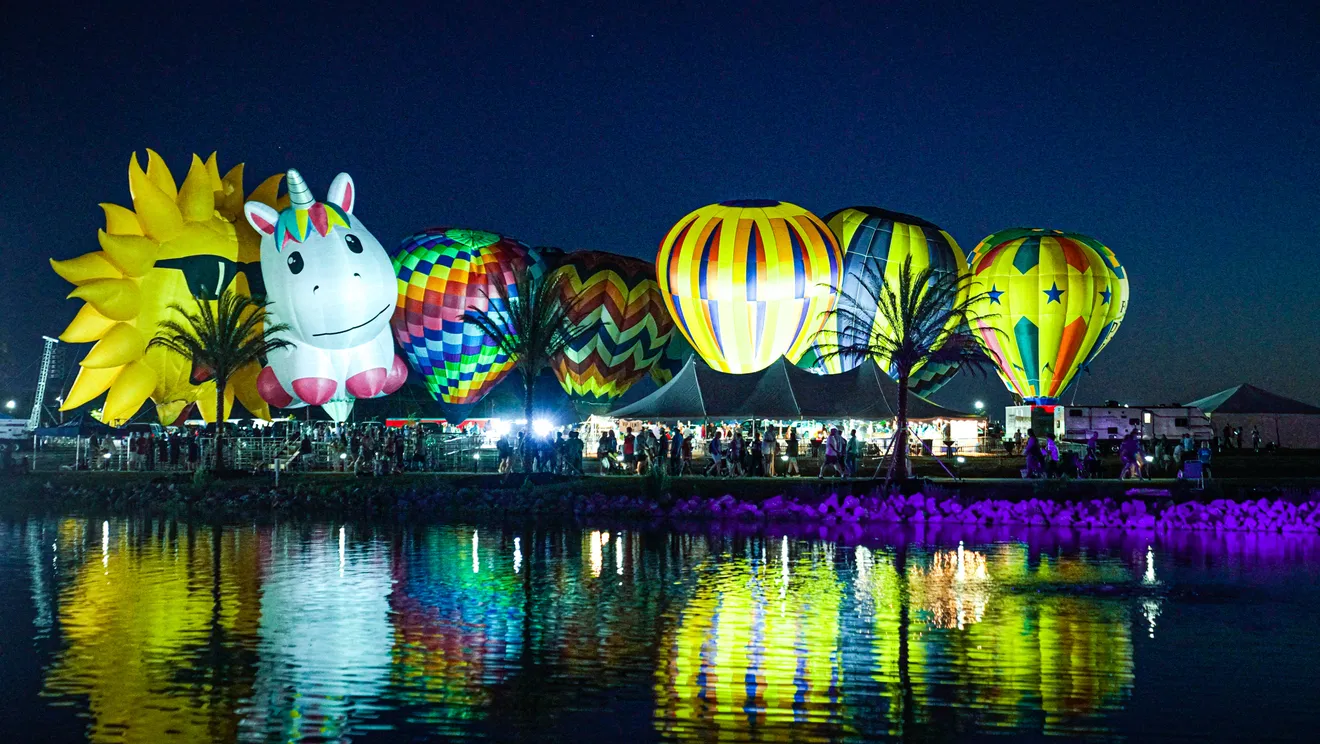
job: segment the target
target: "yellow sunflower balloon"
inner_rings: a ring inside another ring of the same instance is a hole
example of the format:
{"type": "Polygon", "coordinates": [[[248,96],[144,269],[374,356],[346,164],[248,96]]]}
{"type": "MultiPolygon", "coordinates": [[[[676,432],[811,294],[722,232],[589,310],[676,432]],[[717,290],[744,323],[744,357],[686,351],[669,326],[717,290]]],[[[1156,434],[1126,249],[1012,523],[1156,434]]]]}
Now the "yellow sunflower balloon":
{"type": "MultiPolygon", "coordinates": [[[[259,238],[243,217],[243,203],[251,199],[276,207],[281,174],[270,177],[245,198],[242,185],[243,167],[240,163],[221,177],[214,152],[204,161],[195,154],[183,183],[178,185],[160,155],[149,150],[145,172],[134,153],[129,164],[129,184],[133,210],[113,204],[102,204],[107,226],[97,233],[101,249],[69,260],[51,260],[55,272],[76,286],[70,296],[86,303],[59,338],[67,343],[95,343],[80,363],[81,370],[61,409],[75,409],[106,393],[101,418],[107,425],[122,426],[151,398],[161,423],[173,423],[192,402],[206,421],[216,420],[214,381],[198,381],[191,362],[161,348],[146,349],[161,320],[176,314],[169,305],[191,306],[197,297],[212,301],[229,288],[247,295],[260,283],[259,238]]],[[[257,365],[251,365],[231,380],[226,393],[225,416],[235,396],[256,416],[268,417],[268,408],[256,392],[257,365]]]]}

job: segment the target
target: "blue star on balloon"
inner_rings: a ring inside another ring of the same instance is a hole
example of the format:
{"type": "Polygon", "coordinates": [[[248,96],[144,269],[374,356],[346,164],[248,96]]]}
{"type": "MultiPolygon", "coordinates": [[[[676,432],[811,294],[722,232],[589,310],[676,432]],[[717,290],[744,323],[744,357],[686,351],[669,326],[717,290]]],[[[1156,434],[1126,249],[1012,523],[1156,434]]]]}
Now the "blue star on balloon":
{"type": "Polygon", "coordinates": [[[1109,304],[1112,298],[1112,292],[1107,286],[1100,294],[1103,299],[1103,304],[1109,304]]]}
{"type": "Polygon", "coordinates": [[[992,289],[987,293],[990,302],[994,304],[1000,304],[1000,298],[1004,293],[1004,291],[998,290],[996,285],[992,285],[992,289]]]}
{"type": "Polygon", "coordinates": [[[1053,302],[1060,302],[1061,295],[1067,290],[1058,289],[1057,282],[1053,282],[1050,290],[1043,290],[1048,297],[1047,304],[1053,302]]]}

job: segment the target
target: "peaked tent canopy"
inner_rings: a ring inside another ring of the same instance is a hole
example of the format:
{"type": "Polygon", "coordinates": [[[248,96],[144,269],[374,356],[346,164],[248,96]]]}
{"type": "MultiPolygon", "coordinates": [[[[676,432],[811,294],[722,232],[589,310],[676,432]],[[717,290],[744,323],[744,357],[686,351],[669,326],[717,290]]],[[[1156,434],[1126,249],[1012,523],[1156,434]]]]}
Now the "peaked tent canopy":
{"type": "Polygon", "coordinates": [[[1276,443],[1281,447],[1314,449],[1320,447],[1320,407],[1287,398],[1248,384],[1242,384],[1186,404],[1199,408],[1210,417],[1216,430],[1225,426],[1242,430],[1242,444],[1247,447],[1253,446],[1253,431],[1259,433],[1261,444],[1276,443]]]}
{"type": "MultiPolygon", "coordinates": [[[[897,384],[873,362],[839,374],[817,375],[790,364],[782,357],[765,369],[751,374],[731,374],[718,372],[694,356],[673,379],[647,397],[611,412],[609,417],[658,420],[691,419],[740,419],[745,418],[833,420],[837,419],[880,420],[894,418],[897,405],[897,384]]],[[[911,421],[945,418],[976,418],[972,415],[940,406],[914,393],[909,393],[908,416],[911,421]]]]}

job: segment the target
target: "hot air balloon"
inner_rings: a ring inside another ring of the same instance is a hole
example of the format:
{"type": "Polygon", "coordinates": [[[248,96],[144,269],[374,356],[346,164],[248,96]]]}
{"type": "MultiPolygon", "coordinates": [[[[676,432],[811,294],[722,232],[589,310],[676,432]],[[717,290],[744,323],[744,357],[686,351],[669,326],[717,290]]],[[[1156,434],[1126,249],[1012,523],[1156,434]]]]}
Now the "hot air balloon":
{"type": "Polygon", "coordinates": [[[392,258],[398,281],[399,295],[392,322],[394,334],[413,368],[421,375],[433,397],[450,404],[475,404],[513,368],[513,362],[476,326],[463,320],[466,310],[502,312],[507,310],[494,287],[496,283],[507,285],[512,300],[516,295],[515,272],[530,267],[535,278],[544,274],[546,266],[536,253],[521,241],[485,231],[440,227],[426,229],[404,239],[392,258]]]}
{"type": "Polygon", "coordinates": [[[973,278],[972,291],[983,296],[971,306],[973,314],[984,317],[976,323],[976,330],[997,365],[999,374],[1010,391],[1028,402],[1042,404],[1055,403],[1080,369],[1088,365],[1115,334],[1128,307],[1128,276],[1109,247],[1086,235],[1034,228],[1014,228],[992,234],[978,244],[970,259],[973,278]]]}
{"type": "MultiPolygon", "coordinates": [[[[214,152],[205,161],[194,155],[183,183],[177,183],[163,159],[149,149],[145,171],[134,154],[127,169],[133,209],[102,203],[107,225],[98,234],[100,249],[68,260],[52,260],[54,271],[77,288],[69,295],[85,303],[59,338],[68,343],[95,343],[81,362],[81,371],[62,403],[61,410],[72,410],[106,394],[100,419],[113,427],[127,423],[148,398],[154,403],[160,423],[173,424],[193,403],[206,421],[216,420],[215,380],[200,378],[191,361],[160,347],[146,348],[161,321],[180,319],[170,306],[193,307],[198,300],[214,302],[224,291],[260,294],[259,238],[242,217],[244,198],[242,164],[221,177],[214,152]]],[[[257,389],[258,364],[242,368],[226,386],[225,417],[235,396],[257,417],[268,418],[268,410],[257,389]]],[[[265,179],[247,198],[278,208],[288,200],[275,198],[282,174],[265,179]]]]}
{"type": "Polygon", "coordinates": [[[655,361],[660,358],[673,332],[673,322],[664,304],[655,276],[655,268],[650,262],[603,252],[585,251],[568,254],[555,274],[565,277],[560,289],[565,299],[578,298],[568,320],[588,331],[571,341],[563,353],[553,360],[552,366],[564,390],[573,400],[590,405],[605,405],[622,394],[645,375],[655,361]]]}
{"type": "Polygon", "coordinates": [[[834,236],[817,216],[797,205],[773,200],[743,200],[712,204],[689,213],[672,228],[661,243],[657,256],[657,274],[664,300],[679,330],[703,359],[715,370],[732,373],[751,373],[766,368],[781,356],[798,359],[834,304],[842,266],[842,253],[834,236]]]}
{"type": "Polygon", "coordinates": [[[683,367],[694,354],[694,350],[681,333],[674,332],[671,336],[662,354],[650,368],[650,377],[657,386],[662,386],[670,381],[683,367]]]}
{"type": "MultiPolygon", "coordinates": [[[[882,274],[887,285],[896,288],[904,262],[910,255],[914,274],[929,268],[938,273],[957,274],[965,270],[965,255],[951,235],[932,223],[920,218],[874,207],[850,207],[827,214],[826,221],[844,252],[842,292],[856,301],[868,296],[861,286],[867,269],[882,274]]],[[[931,394],[956,374],[957,366],[937,363],[921,365],[912,371],[909,388],[921,395],[931,394]]],[[[857,367],[861,360],[839,357],[822,358],[820,349],[813,345],[798,359],[789,358],[802,367],[824,374],[836,374],[857,367]]],[[[839,334],[844,330],[834,326],[838,319],[826,319],[823,336],[828,344],[831,334],[839,334]]],[[[886,320],[877,312],[872,323],[881,324],[886,320]]],[[[877,359],[881,366],[888,370],[890,366],[888,359],[877,359]]]]}

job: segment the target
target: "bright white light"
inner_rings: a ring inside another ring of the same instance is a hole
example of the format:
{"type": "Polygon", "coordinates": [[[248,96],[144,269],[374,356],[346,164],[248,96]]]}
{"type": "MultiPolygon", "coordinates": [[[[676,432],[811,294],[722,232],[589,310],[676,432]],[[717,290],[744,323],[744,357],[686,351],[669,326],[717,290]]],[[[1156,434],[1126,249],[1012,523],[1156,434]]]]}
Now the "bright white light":
{"type": "Polygon", "coordinates": [[[1151,455],[1145,455],[1144,458],[1145,462],[1150,463],[1154,461],[1154,457],[1151,455]]]}
{"type": "Polygon", "coordinates": [[[984,402],[980,400],[974,401],[974,406],[978,411],[984,409],[984,402]]]}
{"type": "Polygon", "coordinates": [[[108,567],[108,555],[109,533],[109,525],[108,521],[103,521],[102,541],[103,563],[103,567],[108,567]]]}
{"type": "Polygon", "coordinates": [[[346,453],[340,453],[339,458],[339,459],[344,460],[348,457],[346,453]]]}
{"type": "Polygon", "coordinates": [[[501,419],[492,419],[491,425],[495,435],[502,436],[509,434],[511,430],[511,427],[510,423],[501,419]]]}
{"type": "Polygon", "coordinates": [[[473,573],[479,573],[480,569],[480,565],[478,551],[479,537],[477,531],[474,531],[472,539],[472,567],[473,573]]]}
{"type": "Polygon", "coordinates": [[[545,419],[535,419],[533,422],[533,430],[537,437],[542,437],[546,436],[554,430],[554,423],[545,419]]]}
{"type": "Polygon", "coordinates": [[[519,573],[523,557],[520,544],[520,537],[514,537],[514,568],[515,574],[519,573]]]}
{"type": "Polygon", "coordinates": [[[339,567],[340,577],[343,577],[345,564],[345,542],[346,538],[345,529],[342,525],[339,530],[339,567]]]}
{"type": "Polygon", "coordinates": [[[781,460],[786,461],[788,460],[788,456],[785,454],[786,455],[781,455],[781,460]]]}
{"type": "Polygon", "coordinates": [[[110,459],[113,455],[109,452],[108,452],[103,455],[103,459],[110,459]]]}
{"type": "Polygon", "coordinates": [[[963,456],[957,456],[955,461],[959,464],[963,464],[966,462],[966,458],[963,456]]]}
{"type": "Polygon", "coordinates": [[[478,461],[482,458],[481,457],[480,453],[476,453],[473,455],[473,459],[478,461]]]}
{"type": "Polygon", "coordinates": [[[620,534],[616,539],[616,545],[615,549],[616,555],[616,575],[623,576],[623,565],[624,561],[623,554],[623,540],[620,534]]]}
{"type": "Polygon", "coordinates": [[[5,407],[10,410],[12,410],[17,406],[16,401],[11,399],[6,402],[5,407]]]}

